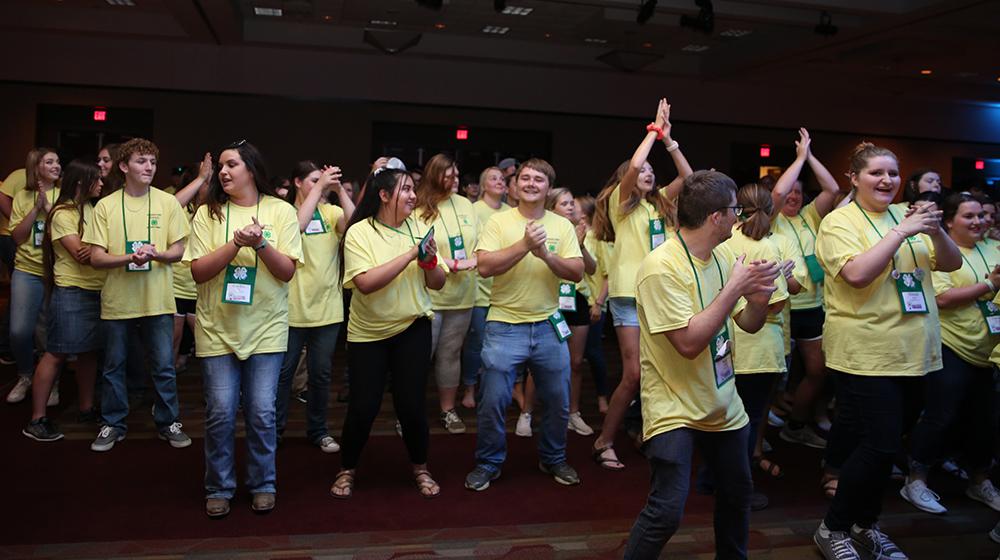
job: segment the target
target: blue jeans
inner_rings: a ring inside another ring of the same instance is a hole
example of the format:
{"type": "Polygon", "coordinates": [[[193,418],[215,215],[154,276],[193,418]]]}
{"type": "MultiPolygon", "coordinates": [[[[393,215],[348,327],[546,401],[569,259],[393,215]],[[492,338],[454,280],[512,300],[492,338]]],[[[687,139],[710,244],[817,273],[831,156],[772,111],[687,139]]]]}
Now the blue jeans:
{"type": "Polygon", "coordinates": [[[18,270],[14,270],[11,279],[10,318],[10,339],[11,349],[16,362],[17,375],[30,378],[33,374],[35,366],[35,333],[43,309],[44,299],[44,286],[42,277],[31,274],[18,270]]]}
{"type": "Polygon", "coordinates": [[[594,380],[596,392],[598,396],[610,397],[610,394],[607,383],[607,367],[606,358],[603,349],[602,338],[604,330],[605,321],[607,313],[602,311],[600,318],[596,322],[592,322],[589,327],[584,357],[588,361],[594,380]]]}
{"type": "Polygon", "coordinates": [[[469,329],[466,336],[462,356],[462,384],[466,386],[474,386],[478,381],[480,370],[482,366],[482,360],[481,355],[486,318],[489,307],[473,307],[469,329]]]}
{"type": "Polygon", "coordinates": [[[276,493],[276,454],[275,402],[278,378],[284,354],[279,352],[252,355],[242,362],[233,354],[204,358],[202,362],[204,393],[206,402],[205,455],[206,464],[205,479],[206,498],[233,498],[237,484],[235,466],[236,415],[242,396],[243,413],[246,427],[247,469],[246,484],[250,493],[276,493]]]}
{"type": "Polygon", "coordinates": [[[483,368],[480,380],[477,411],[478,425],[476,463],[494,471],[498,470],[506,458],[506,440],[505,423],[506,411],[512,399],[513,386],[519,372],[527,365],[536,383],[536,395],[544,407],[541,435],[538,440],[538,451],[542,463],[552,465],[565,462],[565,453],[569,406],[570,368],[568,345],[560,341],[549,321],[522,324],[488,321],[486,325],[482,355],[483,368]]]}
{"type": "Polygon", "coordinates": [[[125,420],[129,412],[128,394],[126,384],[126,363],[130,337],[141,335],[146,345],[155,390],[154,411],[154,422],[159,430],[164,430],[179,419],[179,408],[175,372],[173,362],[173,314],[166,314],[127,319],[105,321],[106,348],[101,399],[102,423],[125,432],[127,428],[125,420]]]}
{"type": "Polygon", "coordinates": [[[714,513],[716,559],[747,559],[749,529],[750,499],[752,488],[750,466],[746,451],[748,443],[749,426],[736,430],[717,432],[707,432],[686,428],[677,429],[657,435],[647,441],[643,448],[652,468],[650,492],[646,504],[632,527],[623,558],[641,560],[658,558],[663,547],[678,529],[689,489],[693,454],[696,445],[716,484],[714,513]]]}
{"type": "Polygon", "coordinates": [[[327,409],[333,359],[341,323],[333,324],[307,328],[289,327],[288,346],[283,361],[277,386],[276,419],[277,434],[283,434],[286,425],[293,378],[300,359],[301,351],[305,346],[308,376],[307,417],[307,437],[310,442],[317,443],[329,434],[327,427],[327,409]]]}

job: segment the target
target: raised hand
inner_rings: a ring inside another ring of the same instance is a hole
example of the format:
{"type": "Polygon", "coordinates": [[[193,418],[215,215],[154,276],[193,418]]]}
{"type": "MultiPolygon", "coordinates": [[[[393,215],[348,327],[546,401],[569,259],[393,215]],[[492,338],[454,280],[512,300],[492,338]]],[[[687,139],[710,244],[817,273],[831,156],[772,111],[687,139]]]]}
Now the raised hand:
{"type": "Polygon", "coordinates": [[[672,125],[670,121],[670,113],[671,107],[665,98],[661,100],[660,113],[662,121],[661,127],[664,135],[664,141],[668,142],[672,141],[670,132],[672,128],[672,125]]]}
{"type": "Polygon", "coordinates": [[[202,180],[206,182],[210,180],[213,170],[213,163],[211,153],[206,152],[202,161],[199,166],[199,176],[202,180]]]}
{"type": "Polygon", "coordinates": [[[334,192],[339,192],[341,185],[340,179],[342,178],[342,173],[340,168],[336,166],[332,166],[326,165],[322,170],[321,176],[318,182],[324,188],[329,188],[334,192]]]}
{"type": "Polygon", "coordinates": [[[795,141],[797,159],[805,160],[810,154],[811,139],[808,132],[805,128],[800,128],[798,132],[799,136],[799,140],[795,141]]]}
{"type": "Polygon", "coordinates": [[[372,165],[372,172],[380,168],[386,167],[387,164],[390,158],[383,156],[375,160],[372,165]]]}

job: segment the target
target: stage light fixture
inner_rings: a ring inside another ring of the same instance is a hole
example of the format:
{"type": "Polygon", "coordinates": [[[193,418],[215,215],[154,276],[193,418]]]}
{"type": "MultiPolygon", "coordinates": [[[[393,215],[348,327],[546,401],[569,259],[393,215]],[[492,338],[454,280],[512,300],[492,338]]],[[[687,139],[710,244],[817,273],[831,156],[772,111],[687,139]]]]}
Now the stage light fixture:
{"type": "Polygon", "coordinates": [[[641,25],[647,23],[655,13],[656,5],[657,7],[657,0],[645,0],[641,2],[636,21],[641,25]]]}

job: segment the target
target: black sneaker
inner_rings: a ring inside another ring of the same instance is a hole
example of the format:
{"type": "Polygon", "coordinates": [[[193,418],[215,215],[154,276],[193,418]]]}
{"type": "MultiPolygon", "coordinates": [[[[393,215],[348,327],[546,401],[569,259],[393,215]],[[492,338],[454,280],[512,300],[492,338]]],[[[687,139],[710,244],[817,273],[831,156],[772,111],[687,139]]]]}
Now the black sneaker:
{"type": "Polygon", "coordinates": [[[873,524],[870,528],[865,529],[855,525],[851,527],[850,536],[854,547],[861,555],[882,560],[908,560],[908,556],[880,530],[877,524],[873,524]]]}
{"type": "Polygon", "coordinates": [[[482,491],[488,489],[491,482],[500,477],[501,471],[498,469],[494,471],[482,465],[478,465],[466,476],[465,483],[465,488],[476,491],[482,491]]]}
{"type": "Polygon", "coordinates": [[[576,485],[580,483],[580,478],[575,470],[565,462],[552,465],[547,465],[543,463],[539,463],[540,470],[544,473],[552,475],[556,482],[565,485],[576,485]]]}
{"type": "Polygon", "coordinates": [[[304,390],[305,391],[301,391],[295,395],[296,400],[304,404],[307,404],[308,398],[308,392],[304,390]]]}
{"type": "Polygon", "coordinates": [[[29,424],[22,432],[25,436],[39,442],[54,442],[63,439],[64,435],[60,432],[48,418],[43,417],[36,420],[32,420],[29,424]]]}

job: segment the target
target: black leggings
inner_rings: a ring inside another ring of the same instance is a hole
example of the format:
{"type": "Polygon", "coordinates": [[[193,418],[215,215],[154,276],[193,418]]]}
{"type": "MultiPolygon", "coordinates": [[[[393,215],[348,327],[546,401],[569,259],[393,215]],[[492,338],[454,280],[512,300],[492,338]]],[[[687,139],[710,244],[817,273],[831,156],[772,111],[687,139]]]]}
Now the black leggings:
{"type": "Polygon", "coordinates": [[[403,438],[411,463],[417,465],[427,463],[429,430],[425,412],[425,397],[431,350],[431,321],[425,318],[416,319],[405,331],[386,339],[373,342],[351,342],[349,356],[350,380],[350,398],[342,436],[342,469],[355,469],[362,451],[369,437],[372,425],[379,412],[387,381],[391,381],[391,390],[395,412],[402,428],[403,438]]]}

